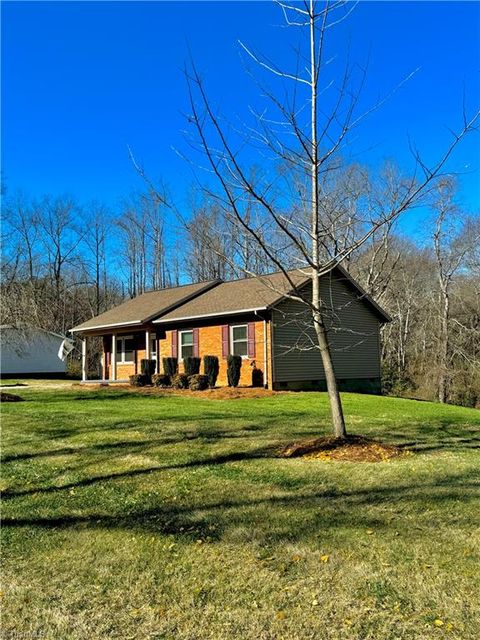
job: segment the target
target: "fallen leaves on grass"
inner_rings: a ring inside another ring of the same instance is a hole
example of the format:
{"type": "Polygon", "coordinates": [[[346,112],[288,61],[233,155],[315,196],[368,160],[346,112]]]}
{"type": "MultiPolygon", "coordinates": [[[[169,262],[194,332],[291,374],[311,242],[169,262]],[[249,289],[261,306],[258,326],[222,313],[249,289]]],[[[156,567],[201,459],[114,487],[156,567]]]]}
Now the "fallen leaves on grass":
{"type": "Polygon", "coordinates": [[[291,443],[281,448],[277,453],[281,457],[289,458],[298,457],[327,461],[372,462],[382,462],[401,455],[405,452],[399,447],[385,444],[359,436],[349,436],[344,439],[332,437],[326,437],[304,440],[291,443]]]}

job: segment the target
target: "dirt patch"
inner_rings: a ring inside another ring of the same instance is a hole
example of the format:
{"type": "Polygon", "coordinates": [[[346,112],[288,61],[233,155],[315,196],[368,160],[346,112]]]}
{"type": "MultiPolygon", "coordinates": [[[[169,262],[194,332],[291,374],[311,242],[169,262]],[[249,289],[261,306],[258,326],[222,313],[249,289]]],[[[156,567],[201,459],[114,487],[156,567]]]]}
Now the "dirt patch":
{"type": "Polygon", "coordinates": [[[405,450],[392,445],[388,445],[359,436],[350,436],[345,439],[336,438],[332,436],[294,442],[281,448],[277,452],[277,456],[286,458],[297,457],[327,461],[370,462],[382,462],[405,454],[405,450]]]}
{"type": "Polygon", "coordinates": [[[4,392],[0,392],[0,402],[20,402],[25,400],[19,396],[12,394],[4,392]]]}

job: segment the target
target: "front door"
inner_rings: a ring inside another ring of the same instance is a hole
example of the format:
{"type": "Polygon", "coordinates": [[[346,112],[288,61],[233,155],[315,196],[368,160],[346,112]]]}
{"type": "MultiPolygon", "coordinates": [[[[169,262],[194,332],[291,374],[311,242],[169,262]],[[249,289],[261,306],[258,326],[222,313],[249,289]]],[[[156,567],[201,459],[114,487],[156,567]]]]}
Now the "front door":
{"type": "Polygon", "coordinates": [[[151,336],[150,339],[150,357],[151,359],[156,361],[155,370],[156,373],[159,373],[159,369],[157,353],[157,348],[158,342],[156,338],[156,336],[151,336]]]}

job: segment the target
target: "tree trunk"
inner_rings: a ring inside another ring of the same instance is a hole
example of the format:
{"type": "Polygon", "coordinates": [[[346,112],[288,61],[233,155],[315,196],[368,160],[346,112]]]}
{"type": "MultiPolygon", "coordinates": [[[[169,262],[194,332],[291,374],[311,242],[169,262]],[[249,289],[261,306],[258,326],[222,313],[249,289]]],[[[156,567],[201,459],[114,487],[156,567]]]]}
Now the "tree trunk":
{"type": "Polygon", "coordinates": [[[320,280],[316,274],[312,283],[312,300],[319,310],[314,312],[313,317],[314,326],[316,334],[325,375],[332,419],[333,432],[336,438],[346,438],[347,434],[341,399],[335,374],[328,337],[321,311],[320,286],[320,280]]]}
{"type": "Polygon", "coordinates": [[[448,375],[447,371],[448,353],[448,331],[449,309],[449,294],[447,286],[443,286],[441,292],[442,310],[441,308],[440,329],[439,362],[438,402],[446,403],[448,399],[448,375]]]}
{"type": "Polygon", "coordinates": [[[332,418],[333,434],[339,438],[345,438],[347,435],[342,405],[334,370],[328,338],[323,317],[319,272],[320,268],[319,233],[319,201],[318,197],[319,187],[319,163],[317,127],[317,103],[318,99],[317,88],[318,77],[317,54],[315,39],[315,8],[314,1],[310,0],[310,65],[311,81],[310,85],[311,95],[311,219],[312,254],[313,262],[317,269],[312,269],[312,287],[313,321],[324,369],[332,418]]]}

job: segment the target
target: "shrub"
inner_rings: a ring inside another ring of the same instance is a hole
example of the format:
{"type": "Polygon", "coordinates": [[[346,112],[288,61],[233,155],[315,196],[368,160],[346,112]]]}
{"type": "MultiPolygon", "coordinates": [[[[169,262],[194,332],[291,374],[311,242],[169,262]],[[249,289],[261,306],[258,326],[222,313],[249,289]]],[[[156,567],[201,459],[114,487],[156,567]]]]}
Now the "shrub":
{"type": "Polygon", "coordinates": [[[147,377],[143,374],[137,374],[129,376],[129,379],[130,385],[138,387],[142,387],[146,385],[148,381],[147,377]]]}
{"type": "Polygon", "coordinates": [[[263,371],[260,369],[256,367],[255,366],[252,370],[252,386],[255,387],[263,387],[264,385],[264,380],[263,371]]]}
{"type": "Polygon", "coordinates": [[[188,378],[187,374],[179,373],[174,375],[171,379],[171,384],[174,389],[187,389],[188,387],[188,378]]]}
{"type": "Polygon", "coordinates": [[[227,359],[227,375],[228,385],[231,387],[237,387],[240,379],[240,372],[242,364],[242,360],[241,356],[237,355],[229,355],[227,359]]]}
{"type": "Polygon", "coordinates": [[[156,361],[152,359],[142,359],[140,363],[141,367],[141,374],[145,376],[146,380],[146,384],[151,384],[152,376],[155,372],[156,366],[156,361]]]}
{"type": "Polygon", "coordinates": [[[188,377],[188,384],[190,389],[196,391],[203,391],[209,387],[208,376],[201,374],[195,374],[188,377]]]}
{"type": "Polygon", "coordinates": [[[165,374],[154,374],[152,377],[152,383],[157,387],[163,388],[170,387],[171,385],[171,381],[169,376],[165,374]]]}
{"type": "Polygon", "coordinates": [[[199,374],[201,360],[197,357],[186,357],[183,362],[184,366],[184,371],[187,376],[191,376],[194,375],[199,374]]]}
{"type": "Polygon", "coordinates": [[[164,357],[163,360],[163,364],[164,374],[169,376],[171,379],[175,376],[178,370],[178,358],[174,357],[164,357]]]}
{"type": "Polygon", "coordinates": [[[204,372],[207,377],[210,388],[214,388],[215,386],[219,371],[219,360],[217,356],[207,355],[204,358],[204,372]]]}
{"type": "Polygon", "coordinates": [[[156,360],[152,359],[142,359],[140,365],[141,363],[141,373],[145,375],[151,377],[154,373],[155,375],[156,364],[156,360]]]}
{"type": "Polygon", "coordinates": [[[68,358],[67,356],[66,377],[76,379],[82,380],[82,365],[81,361],[74,357],[70,356],[68,358]]]}

